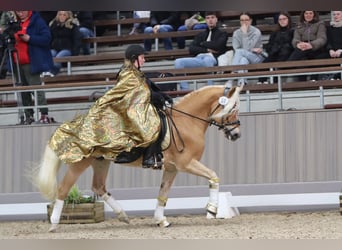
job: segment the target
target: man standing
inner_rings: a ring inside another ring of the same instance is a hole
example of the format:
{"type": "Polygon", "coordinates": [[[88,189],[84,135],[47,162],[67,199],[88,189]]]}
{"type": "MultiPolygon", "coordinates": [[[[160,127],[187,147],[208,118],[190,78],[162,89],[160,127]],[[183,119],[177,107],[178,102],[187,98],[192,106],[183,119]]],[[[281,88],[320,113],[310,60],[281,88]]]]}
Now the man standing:
{"type": "MultiPolygon", "coordinates": [[[[190,54],[195,57],[179,58],[175,60],[175,68],[178,69],[184,68],[207,67],[217,66],[217,58],[227,50],[226,45],[228,39],[228,35],[225,31],[221,31],[217,26],[218,20],[216,12],[205,12],[205,18],[207,26],[208,26],[206,30],[196,35],[193,41],[190,45],[189,50],[190,54]]],[[[183,91],[189,89],[188,82],[181,82],[180,87],[183,91]]],[[[213,83],[208,82],[209,85],[213,83]]]]}
{"type": "MultiPolygon", "coordinates": [[[[38,12],[32,11],[14,11],[21,28],[15,35],[15,49],[17,50],[18,58],[13,58],[14,63],[19,64],[19,72],[13,72],[18,83],[20,73],[21,82],[20,84],[24,86],[35,85],[41,85],[40,72],[49,71],[53,66],[53,61],[50,50],[51,35],[48,27],[45,22],[40,16],[38,12]]],[[[22,92],[22,101],[24,106],[33,106],[31,92],[22,92]]],[[[21,122],[24,124],[31,124],[34,120],[33,116],[34,112],[33,109],[25,109],[25,120],[21,122]]],[[[50,123],[51,121],[48,115],[48,108],[41,108],[40,110],[41,114],[40,123],[50,123]]],[[[38,105],[46,105],[45,92],[38,92],[37,97],[38,105]]]]}

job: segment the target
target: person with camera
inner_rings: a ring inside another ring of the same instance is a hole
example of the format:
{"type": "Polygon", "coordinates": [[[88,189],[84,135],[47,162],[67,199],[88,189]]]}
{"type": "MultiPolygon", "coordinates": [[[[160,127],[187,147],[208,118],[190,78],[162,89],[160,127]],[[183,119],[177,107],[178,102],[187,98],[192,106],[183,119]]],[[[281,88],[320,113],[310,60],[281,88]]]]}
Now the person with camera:
{"type": "MultiPolygon", "coordinates": [[[[14,71],[14,73],[16,80],[21,79],[21,85],[25,86],[36,85],[41,85],[40,72],[49,71],[53,66],[53,61],[50,50],[51,35],[48,27],[45,22],[40,16],[38,12],[32,11],[14,11],[18,22],[17,27],[13,24],[15,42],[14,46],[17,52],[18,57],[14,57],[12,61],[16,64],[19,64],[19,72],[14,71]]],[[[31,124],[34,120],[34,110],[30,108],[24,109],[25,115],[25,120],[21,123],[26,124],[31,124]]],[[[31,92],[22,92],[22,102],[23,106],[33,106],[33,102],[31,92]]],[[[51,119],[48,115],[48,108],[40,108],[41,116],[39,122],[42,123],[50,123],[51,119]]],[[[47,104],[44,92],[40,91],[37,94],[38,105],[45,105],[47,104]]]]}

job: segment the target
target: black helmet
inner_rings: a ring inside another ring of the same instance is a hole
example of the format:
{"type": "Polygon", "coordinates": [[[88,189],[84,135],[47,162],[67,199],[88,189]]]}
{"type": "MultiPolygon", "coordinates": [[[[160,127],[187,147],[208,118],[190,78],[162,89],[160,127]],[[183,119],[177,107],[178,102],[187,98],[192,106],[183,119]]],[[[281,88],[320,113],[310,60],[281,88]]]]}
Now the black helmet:
{"type": "Polygon", "coordinates": [[[133,62],[134,61],[138,58],[139,55],[145,54],[145,51],[143,47],[139,45],[134,44],[134,45],[129,45],[125,52],[125,58],[133,62]]]}

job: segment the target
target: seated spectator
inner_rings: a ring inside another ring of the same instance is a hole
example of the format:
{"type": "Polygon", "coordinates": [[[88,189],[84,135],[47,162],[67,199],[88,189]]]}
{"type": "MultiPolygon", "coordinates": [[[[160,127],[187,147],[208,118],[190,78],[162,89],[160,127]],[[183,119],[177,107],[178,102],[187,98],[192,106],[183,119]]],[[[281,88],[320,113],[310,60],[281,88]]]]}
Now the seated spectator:
{"type": "MultiPolygon", "coordinates": [[[[206,29],[207,27],[205,20],[200,12],[186,12],[188,13],[183,13],[185,14],[185,18],[181,18],[182,22],[184,19],[184,25],[182,25],[178,28],[177,32],[178,31],[195,30],[206,29]]],[[[177,44],[179,49],[184,49],[185,47],[185,37],[177,37],[177,44]]]]}
{"type": "MultiPolygon", "coordinates": [[[[143,33],[148,24],[147,23],[143,23],[137,22],[139,23],[134,23],[132,29],[129,34],[130,35],[141,33],[143,33]]],[[[133,18],[150,18],[150,11],[133,11],[133,18]]]]}
{"type": "MultiPolygon", "coordinates": [[[[278,14],[277,30],[271,33],[268,43],[264,46],[267,56],[263,62],[287,61],[287,60],[293,51],[292,41],[293,37],[293,33],[291,17],[289,13],[283,11],[278,14]]],[[[268,83],[266,78],[260,78],[258,83],[268,83]]]]}
{"type": "MultiPolygon", "coordinates": [[[[327,28],[327,39],[326,50],[318,56],[319,59],[330,58],[341,58],[342,56],[342,11],[332,11],[332,20],[330,24],[327,28]]],[[[330,75],[330,74],[323,75],[323,76],[319,78],[323,80],[330,79],[337,79],[341,78],[341,76],[338,72],[338,74],[334,74],[330,75]]]]}
{"type": "MultiPolygon", "coordinates": [[[[248,12],[244,12],[240,14],[240,23],[241,27],[233,32],[232,44],[234,51],[234,56],[232,61],[232,65],[245,65],[249,64],[260,63],[264,61],[265,57],[264,53],[262,46],[262,35],[260,30],[251,24],[252,22],[252,16],[248,12]]],[[[244,81],[245,85],[247,83],[246,79],[240,78],[238,81],[238,85],[241,85],[244,81]]],[[[233,81],[229,80],[227,83],[227,86],[231,86],[233,81]]],[[[240,70],[239,73],[248,72],[245,70],[240,70]]]]}
{"type": "MultiPolygon", "coordinates": [[[[190,54],[195,57],[179,58],[175,60],[175,68],[178,69],[184,68],[207,67],[212,67],[217,65],[217,58],[227,50],[226,45],[228,38],[228,33],[220,30],[217,26],[218,20],[216,12],[205,12],[205,18],[207,26],[206,30],[196,35],[194,39],[190,45],[189,50],[190,54]]],[[[180,82],[180,89],[185,90],[189,89],[188,82],[180,82]]],[[[208,84],[212,84],[212,82],[208,82],[208,84]]]]}
{"type": "MultiPolygon", "coordinates": [[[[292,43],[294,50],[288,59],[290,61],[298,60],[317,59],[324,50],[325,45],[327,40],[326,31],[326,27],[323,21],[319,21],[319,13],[316,11],[307,10],[300,13],[299,25],[295,28],[292,43]]],[[[305,76],[299,76],[299,81],[305,81],[307,77],[305,76]]],[[[316,80],[317,76],[313,76],[312,80],[316,80]]]]}
{"type": "MultiPolygon", "coordinates": [[[[77,19],[74,19],[71,11],[58,11],[56,16],[50,23],[50,29],[52,37],[51,48],[51,52],[52,56],[58,58],[62,57],[79,55],[81,44],[81,34],[79,28],[79,24],[77,19]]],[[[42,76],[48,75],[53,76],[59,73],[59,72],[63,64],[55,62],[53,69],[49,72],[44,72],[42,76]]]]}
{"type": "MultiPolygon", "coordinates": [[[[79,22],[79,29],[82,36],[82,40],[84,38],[94,37],[93,24],[93,12],[89,11],[75,11],[77,12],[73,12],[74,16],[79,22]]],[[[83,55],[90,55],[90,43],[85,43],[81,42],[81,47],[83,55]]]]}
{"type": "MultiPolygon", "coordinates": [[[[180,21],[179,14],[178,12],[156,11],[151,11],[150,20],[150,26],[146,27],[144,31],[144,33],[148,34],[151,33],[159,33],[167,32],[176,31],[181,24],[180,21]]],[[[170,38],[164,38],[163,41],[165,50],[172,50],[173,48],[172,43],[172,39],[170,38]]],[[[151,51],[153,39],[148,39],[144,40],[144,47],[146,51],[151,51]]]]}

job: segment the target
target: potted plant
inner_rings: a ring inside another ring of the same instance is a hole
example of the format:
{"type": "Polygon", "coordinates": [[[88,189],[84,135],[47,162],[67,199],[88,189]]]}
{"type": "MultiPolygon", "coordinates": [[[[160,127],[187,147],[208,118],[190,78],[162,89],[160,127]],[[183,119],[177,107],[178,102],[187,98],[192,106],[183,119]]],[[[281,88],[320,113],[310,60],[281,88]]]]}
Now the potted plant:
{"type": "MultiPolygon", "coordinates": [[[[69,192],[67,197],[64,202],[64,206],[61,214],[60,223],[64,224],[87,223],[95,223],[104,221],[104,202],[96,202],[94,197],[84,195],[81,193],[76,185],[74,185],[69,192]]],[[[47,204],[48,216],[49,220],[53,209],[53,204],[47,204]]]]}

